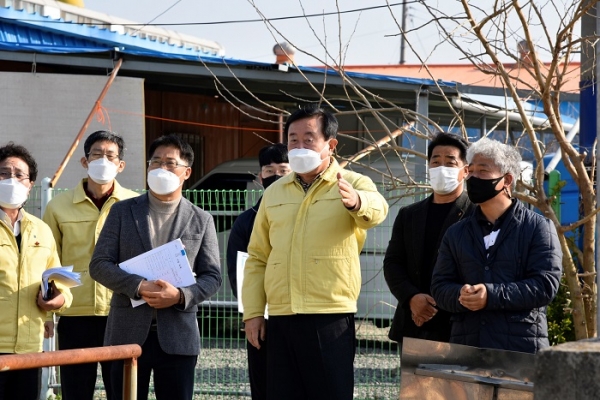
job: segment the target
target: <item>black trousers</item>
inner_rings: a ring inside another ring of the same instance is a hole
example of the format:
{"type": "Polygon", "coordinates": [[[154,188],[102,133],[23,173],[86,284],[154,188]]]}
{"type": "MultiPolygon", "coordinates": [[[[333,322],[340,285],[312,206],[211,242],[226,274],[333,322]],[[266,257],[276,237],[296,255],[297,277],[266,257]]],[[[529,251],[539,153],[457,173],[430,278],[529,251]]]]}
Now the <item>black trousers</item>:
{"type": "Polygon", "coordinates": [[[354,318],[353,314],[309,314],[311,315],[270,316],[267,332],[267,341],[269,342],[268,363],[267,397],[271,400],[302,400],[306,399],[317,400],[349,400],[353,399],[354,379],[353,365],[356,347],[354,318]]]}
{"type": "MultiPolygon", "coordinates": [[[[138,360],[137,385],[137,400],[148,400],[148,395],[150,378],[153,371],[154,390],[157,400],[189,400],[193,399],[195,368],[197,361],[197,356],[177,355],[167,354],[161,349],[156,331],[151,331],[142,347],[142,354],[138,360]]],[[[114,399],[122,400],[123,376],[123,360],[113,362],[111,377],[114,399]]]]}
{"type": "Polygon", "coordinates": [[[268,355],[267,346],[268,340],[262,341],[259,339],[261,347],[259,350],[249,343],[251,342],[246,341],[247,348],[248,368],[249,377],[251,389],[251,396],[252,400],[267,400],[267,353],[268,355]]]}
{"type": "Polygon", "coordinates": [[[38,400],[40,393],[40,378],[41,368],[34,368],[36,369],[17,370],[0,372],[0,400],[11,400],[15,399],[24,400],[38,400]]]}
{"type": "MultiPolygon", "coordinates": [[[[106,316],[61,316],[57,328],[59,350],[99,347],[104,346],[104,336],[107,320],[106,316]]],[[[63,400],[92,400],[94,395],[98,371],[98,363],[89,363],[85,364],[60,366],[61,395],[63,400]]],[[[102,362],[101,367],[103,380],[108,400],[112,400],[110,382],[110,372],[111,362],[102,362]]]]}

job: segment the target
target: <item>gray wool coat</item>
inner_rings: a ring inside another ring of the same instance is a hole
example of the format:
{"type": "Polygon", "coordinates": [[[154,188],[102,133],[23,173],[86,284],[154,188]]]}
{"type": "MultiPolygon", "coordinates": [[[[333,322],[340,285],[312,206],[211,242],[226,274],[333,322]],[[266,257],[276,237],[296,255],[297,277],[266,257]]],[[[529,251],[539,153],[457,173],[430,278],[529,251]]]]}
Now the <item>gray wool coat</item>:
{"type": "Polygon", "coordinates": [[[117,264],[152,249],[149,227],[149,202],[147,194],[116,203],[111,209],[96,245],[89,269],[92,278],[113,291],[104,344],[109,345],[134,344],[143,345],[150,329],[154,312],[156,312],[157,332],[161,348],[168,354],[189,355],[198,355],[200,350],[200,338],[196,315],[199,304],[216,293],[222,282],[217,237],[212,216],[182,197],[169,240],[180,238],[184,244],[191,267],[196,276],[196,284],[182,288],[185,298],[185,304],[155,310],[146,304],[133,308],[130,300],[135,296],[142,277],[122,270],[117,264]]]}

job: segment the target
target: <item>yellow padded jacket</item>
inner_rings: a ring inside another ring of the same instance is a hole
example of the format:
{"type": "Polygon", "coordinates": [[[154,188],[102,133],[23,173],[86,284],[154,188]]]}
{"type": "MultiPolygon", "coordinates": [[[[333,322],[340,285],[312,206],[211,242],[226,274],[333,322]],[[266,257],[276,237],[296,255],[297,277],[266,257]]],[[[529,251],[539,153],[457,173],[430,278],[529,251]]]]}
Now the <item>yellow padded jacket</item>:
{"type": "MultiPolygon", "coordinates": [[[[42,274],[46,269],[61,266],[52,232],[42,220],[22,210],[23,216],[21,223],[21,244],[20,251],[11,227],[4,222],[0,222],[0,353],[30,353],[42,351],[44,328],[47,313],[39,308],[36,303],[38,292],[40,288],[42,274]]],[[[65,303],[59,311],[63,311],[70,306],[73,299],[69,289],[58,283],[56,285],[65,298],[65,303]]]]}
{"type": "Polygon", "coordinates": [[[136,192],[123,188],[115,179],[113,192],[99,211],[91,199],[87,197],[83,186],[88,178],[84,178],[74,189],[56,195],[48,204],[44,214],[43,219],[49,226],[55,238],[60,259],[63,266],[74,265],[74,271],[81,273],[82,286],[72,288],[73,298],[72,306],[60,314],[70,316],[108,316],[112,291],[93,280],[89,275],[88,269],[95,246],[111,207],[118,201],[138,196],[136,192]]]}
{"type": "Polygon", "coordinates": [[[333,158],[330,166],[312,185],[306,194],[293,173],[278,180],[265,191],[255,222],[248,249],[250,255],[245,264],[242,296],[244,307],[244,320],[262,316],[267,302],[269,315],[356,313],[361,284],[361,276],[359,255],[366,238],[366,230],[382,223],[388,213],[388,204],[370,178],[341,168],[333,158]],[[338,171],[355,188],[361,200],[360,210],[350,212],[342,203],[337,181],[338,171]]]}

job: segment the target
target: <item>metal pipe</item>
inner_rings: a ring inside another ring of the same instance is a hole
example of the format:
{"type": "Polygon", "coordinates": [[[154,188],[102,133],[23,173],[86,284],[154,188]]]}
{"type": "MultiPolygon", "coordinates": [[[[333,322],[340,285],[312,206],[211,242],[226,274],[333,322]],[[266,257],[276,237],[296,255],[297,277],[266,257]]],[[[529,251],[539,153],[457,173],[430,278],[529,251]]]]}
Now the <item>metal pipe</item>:
{"type": "Polygon", "coordinates": [[[132,358],[124,361],[123,374],[123,400],[133,400],[137,399],[137,358],[132,358]]]}
{"type": "Polygon", "coordinates": [[[51,184],[51,179],[47,177],[46,177],[42,179],[41,184],[41,216],[43,216],[47,205],[52,198],[53,196],[53,190],[51,184]]]}
{"type": "Polygon", "coordinates": [[[233,308],[237,308],[238,306],[238,302],[236,301],[213,300],[208,299],[199,304],[201,305],[199,306],[206,307],[220,307],[233,308]]]}
{"type": "Polygon", "coordinates": [[[279,128],[278,137],[279,143],[284,143],[284,127],[285,123],[284,122],[284,118],[282,113],[281,112],[278,116],[278,130],[279,128]]]}
{"type": "Polygon", "coordinates": [[[37,353],[18,354],[0,355],[0,372],[15,370],[31,369],[35,368],[55,366],[69,365],[118,360],[125,360],[123,370],[124,376],[123,393],[123,400],[133,400],[137,398],[137,358],[141,355],[142,351],[140,346],[136,344],[123,345],[56,351],[37,353]]]}
{"type": "Polygon", "coordinates": [[[117,62],[107,82],[85,121],[66,155],[54,175],[50,183],[50,187],[55,187],[56,184],[71,157],[78,145],[82,137],[90,123],[96,111],[97,107],[101,103],[112,84],[122,64],[122,57],[117,62]]]}
{"type": "Polygon", "coordinates": [[[395,130],[381,139],[377,141],[373,144],[368,146],[362,150],[345,160],[340,161],[340,166],[344,169],[348,164],[350,162],[356,162],[362,158],[368,155],[373,151],[378,148],[380,148],[391,141],[395,139],[406,131],[406,127],[404,127],[395,130]]]}
{"type": "Polygon", "coordinates": [[[141,354],[141,347],[135,343],[128,345],[122,345],[80,349],[62,350],[52,352],[0,355],[0,371],[18,370],[63,365],[69,365],[117,360],[125,360],[139,357],[141,354]]]}

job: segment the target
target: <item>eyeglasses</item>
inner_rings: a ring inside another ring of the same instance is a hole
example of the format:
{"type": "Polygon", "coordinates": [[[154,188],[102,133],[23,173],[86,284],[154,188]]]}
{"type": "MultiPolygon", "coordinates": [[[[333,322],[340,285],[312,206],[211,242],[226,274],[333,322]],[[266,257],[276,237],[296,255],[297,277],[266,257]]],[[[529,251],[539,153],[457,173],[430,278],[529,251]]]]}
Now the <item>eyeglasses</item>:
{"type": "Polygon", "coordinates": [[[173,170],[179,167],[189,167],[188,165],[180,164],[175,161],[176,160],[162,161],[157,159],[153,159],[148,161],[148,166],[153,169],[157,168],[166,167],[167,170],[173,170]]]}
{"type": "Polygon", "coordinates": [[[267,167],[263,167],[262,169],[262,173],[269,176],[277,174],[281,175],[279,176],[284,176],[290,173],[292,169],[286,168],[279,168],[267,167]]]}
{"type": "Polygon", "coordinates": [[[105,157],[110,161],[113,161],[119,159],[119,154],[111,153],[95,152],[91,152],[87,154],[89,159],[92,160],[96,160],[105,157]]]}
{"type": "Polygon", "coordinates": [[[15,178],[20,181],[24,180],[29,179],[29,175],[21,171],[17,170],[13,173],[13,171],[9,169],[1,169],[0,172],[0,180],[10,179],[14,177],[15,178]]]}

